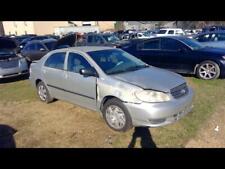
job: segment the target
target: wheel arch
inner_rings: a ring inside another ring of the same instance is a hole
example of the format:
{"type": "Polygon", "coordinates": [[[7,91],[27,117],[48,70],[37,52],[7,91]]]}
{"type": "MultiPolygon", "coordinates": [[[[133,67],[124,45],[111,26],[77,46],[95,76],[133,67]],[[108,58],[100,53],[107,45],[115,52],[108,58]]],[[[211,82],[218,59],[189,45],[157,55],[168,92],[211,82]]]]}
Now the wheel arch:
{"type": "Polygon", "coordinates": [[[123,101],[119,98],[118,97],[111,95],[107,95],[109,96],[105,96],[101,101],[100,106],[101,113],[102,112],[104,105],[107,101],[114,98],[120,100],[122,103],[123,101]]]}
{"type": "Polygon", "coordinates": [[[197,69],[201,63],[202,64],[204,62],[211,61],[212,62],[216,62],[214,63],[218,64],[219,68],[221,65],[221,63],[216,59],[215,59],[209,58],[211,59],[206,59],[202,60],[198,63],[195,65],[194,70],[194,74],[196,74],[197,69]]]}

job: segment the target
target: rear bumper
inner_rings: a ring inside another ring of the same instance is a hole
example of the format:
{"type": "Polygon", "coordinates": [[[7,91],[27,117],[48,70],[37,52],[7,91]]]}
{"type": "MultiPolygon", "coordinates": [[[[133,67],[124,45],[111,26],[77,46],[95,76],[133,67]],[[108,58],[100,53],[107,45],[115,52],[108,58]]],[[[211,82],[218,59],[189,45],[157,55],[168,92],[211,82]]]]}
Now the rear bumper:
{"type": "Polygon", "coordinates": [[[144,103],[138,104],[128,103],[124,103],[128,109],[130,113],[132,120],[134,126],[143,126],[154,127],[158,127],[170,124],[175,122],[190,112],[191,112],[193,105],[192,106],[193,96],[193,92],[191,88],[189,88],[189,91],[187,95],[181,98],[172,100],[172,101],[161,103],[144,103]]]}

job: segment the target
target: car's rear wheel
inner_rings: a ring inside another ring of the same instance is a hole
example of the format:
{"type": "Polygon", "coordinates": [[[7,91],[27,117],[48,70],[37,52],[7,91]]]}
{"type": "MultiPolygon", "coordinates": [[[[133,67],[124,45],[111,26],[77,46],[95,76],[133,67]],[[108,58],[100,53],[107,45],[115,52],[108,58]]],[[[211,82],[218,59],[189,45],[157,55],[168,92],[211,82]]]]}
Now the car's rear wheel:
{"type": "Polygon", "coordinates": [[[48,103],[52,102],[53,100],[53,98],[51,97],[49,92],[47,88],[44,83],[45,82],[40,81],[37,86],[37,92],[39,97],[41,101],[48,103]]]}
{"type": "Polygon", "coordinates": [[[218,64],[212,61],[205,61],[203,62],[198,66],[197,71],[196,73],[198,77],[202,79],[207,80],[217,79],[220,75],[220,68],[218,64]]]}
{"type": "Polygon", "coordinates": [[[127,109],[121,101],[115,98],[109,100],[104,104],[103,111],[103,116],[108,126],[112,129],[116,131],[122,131],[124,132],[128,130],[133,127],[132,124],[132,120],[129,113],[127,109]]]}

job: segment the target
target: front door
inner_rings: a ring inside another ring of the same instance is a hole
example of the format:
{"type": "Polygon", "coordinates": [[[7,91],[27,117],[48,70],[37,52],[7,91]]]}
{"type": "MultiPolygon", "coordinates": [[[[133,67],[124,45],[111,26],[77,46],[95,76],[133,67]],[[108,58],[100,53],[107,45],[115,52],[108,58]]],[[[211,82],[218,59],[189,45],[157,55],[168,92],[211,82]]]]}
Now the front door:
{"type": "Polygon", "coordinates": [[[67,63],[67,73],[65,83],[66,83],[65,90],[67,91],[67,95],[68,101],[70,101],[81,106],[86,107],[93,110],[96,110],[96,77],[91,76],[85,77],[79,73],[82,68],[90,68],[91,66],[87,60],[81,55],[80,54],[71,52],[68,56],[67,63]]]}
{"type": "Polygon", "coordinates": [[[169,38],[162,38],[161,41],[161,53],[160,62],[162,63],[162,67],[166,69],[181,73],[188,73],[193,72],[195,60],[192,56],[191,52],[192,52],[188,47],[181,42],[175,39],[169,38]]]}

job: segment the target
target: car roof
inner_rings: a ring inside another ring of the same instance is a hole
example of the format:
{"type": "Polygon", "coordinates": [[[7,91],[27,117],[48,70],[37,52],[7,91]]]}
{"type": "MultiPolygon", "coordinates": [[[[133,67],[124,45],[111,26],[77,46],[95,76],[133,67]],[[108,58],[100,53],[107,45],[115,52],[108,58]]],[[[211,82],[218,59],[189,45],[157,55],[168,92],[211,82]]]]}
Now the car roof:
{"type": "Polygon", "coordinates": [[[85,53],[89,52],[98,51],[104,50],[117,49],[112,47],[98,46],[80,46],[78,47],[72,47],[60,49],[53,50],[56,52],[60,52],[73,51],[80,51],[85,53]]]}
{"type": "Polygon", "coordinates": [[[51,38],[47,39],[41,40],[32,40],[27,43],[27,44],[36,43],[46,43],[51,42],[55,42],[58,40],[51,38]]]}

